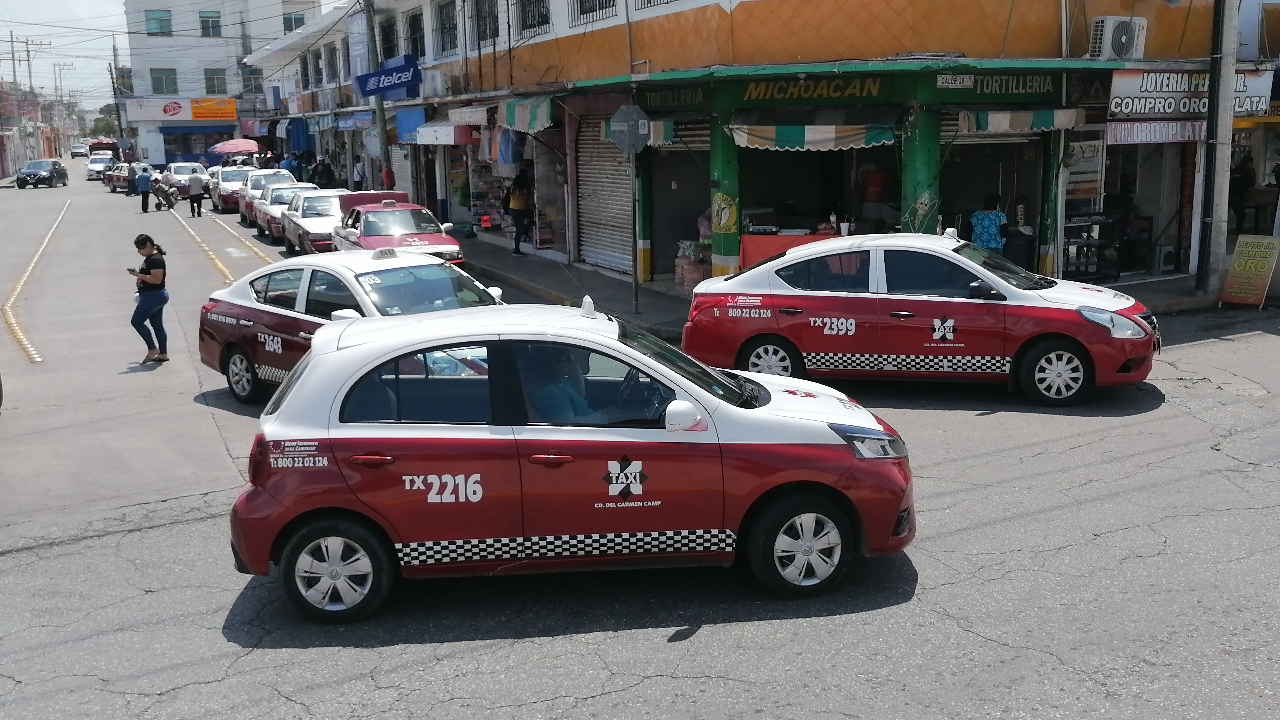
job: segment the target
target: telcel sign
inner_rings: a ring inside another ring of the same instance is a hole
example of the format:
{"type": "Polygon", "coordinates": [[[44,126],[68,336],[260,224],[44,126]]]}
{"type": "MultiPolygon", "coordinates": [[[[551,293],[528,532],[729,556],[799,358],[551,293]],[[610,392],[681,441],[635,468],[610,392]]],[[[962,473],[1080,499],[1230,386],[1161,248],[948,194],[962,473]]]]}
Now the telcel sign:
{"type": "Polygon", "coordinates": [[[417,65],[413,64],[406,67],[397,67],[385,69],[377,72],[357,76],[356,83],[362,96],[367,97],[382,94],[417,84],[421,81],[421,74],[417,65]]]}
{"type": "MultiPolygon", "coordinates": [[[[1208,96],[1209,74],[1205,72],[1120,70],[1113,73],[1108,117],[1114,119],[1143,118],[1169,119],[1205,117],[1208,112],[1208,96]]],[[[1267,114],[1270,102],[1272,71],[1242,71],[1236,73],[1234,87],[1234,115],[1239,116],[1261,116],[1267,114]]]]}

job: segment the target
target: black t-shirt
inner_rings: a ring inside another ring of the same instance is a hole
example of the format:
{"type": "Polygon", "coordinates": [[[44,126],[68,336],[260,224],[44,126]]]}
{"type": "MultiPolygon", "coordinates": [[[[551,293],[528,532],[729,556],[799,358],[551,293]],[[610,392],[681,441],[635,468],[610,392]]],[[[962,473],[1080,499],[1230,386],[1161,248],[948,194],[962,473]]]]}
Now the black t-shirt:
{"type": "MultiPolygon", "coordinates": [[[[143,275],[147,275],[151,274],[155,271],[162,271],[166,270],[166,263],[163,255],[157,252],[150,255],[145,258],[142,265],[139,269],[139,273],[143,275]]],[[[163,280],[159,283],[152,283],[139,279],[137,282],[137,291],[141,293],[165,290],[165,281],[163,280]]]]}

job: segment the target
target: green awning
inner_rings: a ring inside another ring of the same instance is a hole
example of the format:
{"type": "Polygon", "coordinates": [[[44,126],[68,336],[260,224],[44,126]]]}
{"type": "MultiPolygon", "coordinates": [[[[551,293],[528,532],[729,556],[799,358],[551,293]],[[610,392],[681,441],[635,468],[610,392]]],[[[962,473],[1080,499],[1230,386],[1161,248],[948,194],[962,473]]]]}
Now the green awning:
{"type": "MultiPolygon", "coordinates": [[[[649,137],[646,145],[655,147],[671,145],[675,143],[676,132],[675,128],[676,122],[688,122],[706,118],[708,113],[690,112],[652,116],[649,121],[649,137]]],[[[606,120],[601,123],[601,132],[600,136],[602,140],[610,140],[610,121],[606,120]]]]}
{"type": "Polygon", "coordinates": [[[554,94],[515,98],[502,101],[499,106],[497,114],[497,125],[530,134],[536,133],[552,125],[552,101],[554,94]]]}
{"type": "Polygon", "coordinates": [[[1069,129],[1085,124],[1085,113],[1084,109],[1058,109],[1015,111],[989,111],[985,110],[963,111],[958,113],[959,133],[1014,133],[1047,131],[1069,129]]]}
{"type": "Polygon", "coordinates": [[[840,150],[869,147],[893,143],[895,138],[894,130],[899,111],[894,109],[832,108],[813,110],[753,110],[736,112],[728,129],[738,146],[775,150],[840,150]]]}

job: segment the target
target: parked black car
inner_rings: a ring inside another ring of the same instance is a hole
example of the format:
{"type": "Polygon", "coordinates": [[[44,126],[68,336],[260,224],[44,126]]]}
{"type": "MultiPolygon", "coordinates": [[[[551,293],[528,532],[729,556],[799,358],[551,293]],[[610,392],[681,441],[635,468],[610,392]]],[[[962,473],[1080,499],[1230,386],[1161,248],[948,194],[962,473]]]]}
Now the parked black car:
{"type": "Polygon", "coordinates": [[[19,172],[16,177],[16,184],[18,189],[23,189],[28,185],[35,186],[43,184],[51,188],[59,184],[66,186],[69,181],[67,167],[55,158],[29,161],[19,172]]]}

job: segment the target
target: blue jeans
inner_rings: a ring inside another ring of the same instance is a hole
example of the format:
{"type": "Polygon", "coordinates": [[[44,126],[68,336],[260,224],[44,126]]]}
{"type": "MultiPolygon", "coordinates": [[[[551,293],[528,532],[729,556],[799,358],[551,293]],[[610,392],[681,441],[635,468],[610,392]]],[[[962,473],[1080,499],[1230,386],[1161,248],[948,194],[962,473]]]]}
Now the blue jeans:
{"type": "Polygon", "coordinates": [[[133,327],[143,339],[149,351],[158,349],[160,354],[167,354],[167,334],[163,326],[162,315],[164,307],[170,299],[166,290],[160,290],[140,293],[131,321],[133,327]],[[149,321],[151,328],[147,327],[149,321]],[[154,329],[154,340],[152,333],[154,329]]]}

